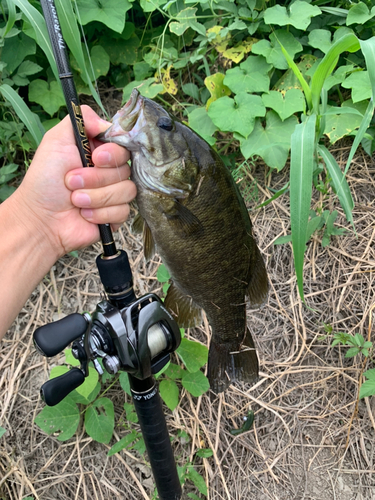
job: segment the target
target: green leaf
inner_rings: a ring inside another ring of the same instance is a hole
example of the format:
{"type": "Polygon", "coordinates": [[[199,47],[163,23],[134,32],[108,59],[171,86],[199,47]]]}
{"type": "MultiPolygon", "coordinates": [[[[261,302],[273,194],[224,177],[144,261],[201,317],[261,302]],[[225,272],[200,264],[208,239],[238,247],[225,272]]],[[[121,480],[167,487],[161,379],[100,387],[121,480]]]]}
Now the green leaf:
{"type": "Polygon", "coordinates": [[[217,128],[209,116],[205,107],[194,108],[196,109],[189,113],[189,126],[211,145],[215,144],[216,139],[212,137],[217,128]]]}
{"type": "Polygon", "coordinates": [[[16,12],[15,5],[12,0],[7,0],[6,3],[7,3],[8,11],[8,16],[7,23],[4,30],[3,37],[5,38],[8,33],[10,32],[13,27],[16,20],[16,12]]]}
{"type": "Polygon", "coordinates": [[[357,52],[360,48],[359,40],[354,34],[350,33],[345,35],[337,40],[331,47],[320,63],[315,71],[311,81],[312,107],[313,110],[317,110],[319,103],[323,86],[326,79],[333,71],[342,52],[357,52]]]}
{"type": "Polygon", "coordinates": [[[310,210],[312,191],[312,178],[314,167],[315,135],[316,115],[311,115],[302,123],[296,126],[295,130],[291,137],[291,155],[290,178],[290,211],[292,242],[295,268],[299,293],[302,300],[304,300],[303,285],[303,268],[304,256],[306,245],[306,233],[310,210]]]}
{"type": "Polygon", "coordinates": [[[130,388],[130,384],[129,379],[127,372],[121,372],[119,378],[120,384],[125,393],[126,393],[130,396],[132,396],[130,388]]]}
{"type": "Polygon", "coordinates": [[[176,35],[181,36],[189,27],[203,36],[207,35],[206,34],[206,30],[204,26],[198,22],[195,14],[198,8],[189,7],[180,11],[175,18],[178,22],[174,21],[169,24],[170,31],[176,35]]]}
{"type": "Polygon", "coordinates": [[[268,92],[270,83],[269,71],[270,71],[273,65],[267,63],[266,59],[262,56],[250,56],[244,62],[232,69],[227,70],[224,80],[224,84],[231,89],[234,93],[238,94],[242,92],[268,92]]]}
{"type": "Polygon", "coordinates": [[[176,351],[178,355],[181,359],[185,366],[189,372],[195,372],[201,368],[202,366],[206,364],[208,357],[208,351],[207,347],[197,342],[182,338],[180,345],[176,351]]]}
{"type": "Polygon", "coordinates": [[[371,379],[364,382],[361,386],[359,394],[359,398],[362,399],[366,397],[374,396],[375,394],[375,380],[371,379]]]}
{"type": "Polygon", "coordinates": [[[303,94],[301,90],[297,89],[291,89],[285,92],[271,91],[270,90],[269,94],[263,94],[262,99],[265,106],[273,109],[280,117],[282,121],[283,121],[290,116],[299,111],[305,111],[305,99],[303,94]]]}
{"type": "Polygon", "coordinates": [[[287,11],[285,6],[276,5],[273,7],[266,9],[264,13],[264,20],[265,24],[274,24],[282,26],[291,25],[300,30],[305,30],[311,22],[311,18],[321,14],[321,10],[317,6],[313,6],[303,1],[297,0],[291,4],[287,11]]]}
{"type": "Polygon", "coordinates": [[[134,430],[122,438],[116,443],[111,447],[107,454],[107,456],[111,456],[119,452],[123,449],[127,447],[137,439],[138,435],[137,431],[134,430]]]}
{"type": "Polygon", "coordinates": [[[345,177],[333,156],[331,154],[323,145],[318,145],[318,152],[322,157],[325,163],[327,169],[331,178],[331,184],[336,194],[338,195],[340,203],[346,215],[347,220],[354,226],[352,211],[354,207],[354,202],[347,182],[345,177]]]}
{"type": "Polygon", "coordinates": [[[66,363],[72,366],[80,366],[80,362],[72,355],[72,350],[70,349],[66,349],[64,350],[65,358],[65,363],[66,363]]]}
{"type": "Polygon", "coordinates": [[[310,32],[308,36],[309,44],[314,48],[318,49],[324,53],[327,53],[330,48],[331,48],[332,44],[331,36],[332,36],[330,31],[325,29],[315,29],[310,32]]]}
{"type": "Polygon", "coordinates": [[[6,429],[0,426],[0,440],[1,438],[5,433],[6,431],[6,429]]]}
{"type": "Polygon", "coordinates": [[[142,9],[144,13],[150,12],[154,12],[158,7],[162,6],[165,2],[165,0],[140,0],[140,4],[142,9]]]}
{"type": "Polygon", "coordinates": [[[28,55],[32,55],[36,53],[36,44],[34,40],[28,36],[21,32],[19,35],[6,40],[3,48],[1,54],[1,61],[7,64],[6,71],[11,75],[15,70],[24,60],[28,55]]]}
{"type": "Polygon", "coordinates": [[[200,498],[194,493],[191,492],[187,494],[187,497],[192,499],[193,500],[200,500],[200,498]]]}
{"type": "MultiPolygon", "coordinates": [[[[324,133],[328,136],[332,144],[343,137],[350,134],[362,124],[363,120],[363,114],[365,113],[367,105],[366,101],[354,105],[351,99],[343,103],[341,108],[328,107],[328,108],[325,114],[326,118],[324,133]]],[[[357,142],[359,143],[361,139],[357,142]]]]}
{"type": "Polygon", "coordinates": [[[198,450],[197,449],[196,455],[202,458],[208,458],[214,455],[212,449],[208,448],[209,449],[203,448],[198,450]]]}
{"type": "Polygon", "coordinates": [[[24,13],[34,30],[37,42],[40,47],[46,55],[50,66],[54,74],[56,81],[60,80],[56,64],[50,43],[46,25],[45,21],[43,17],[38,10],[34,7],[26,0],[12,0],[20,9],[24,13]]]}
{"type": "Polygon", "coordinates": [[[241,139],[241,151],[246,160],[252,156],[257,155],[263,158],[267,165],[278,170],[283,168],[287,160],[289,152],[291,136],[298,122],[297,118],[294,115],[287,119],[283,122],[275,112],[271,110],[266,113],[266,126],[264,127],[261,120],[256,119],[254,129],[247,139],[241,139]]]}
{"type": "Polygon", "coordinates": [[[167,269],[164,264],[162,264],[158,267],[157,274],[157,278],[159,282],[163,283],[169,281],[170,277],[170,275],[167,269]]]}
{"type": "Polygon", "coordinates": [[[35,422],[39,427],[42,430],[49,435],[58,433],[57,438],[60,441],[66,441],[74,435],[78,427],[80,419],[80,413],[78,408],[74,401],[68,396],[63,401],[52,407],[46,406],[39,415],[35,418],[35,422]]]}
{"type": "Polygon", "coordinates": [[[138,422],[138,416],[135,410],[135,408],[134,404],[125,402],[124,404],[124,408],[126,413],[126,417],[129,422],[136,423],[138,422]]]}
{"type": "Polygon", "coordinates": [[[374,100],[372,99],[368,102],[368,106],[355,138],[352,145],[347,161],[344,173],[346,175],[356,151],[360,143],[364,137],[374,114],[374,100]]]}
{"type": "Polygon", "coordinates": [[[14,109],[17,115],[22,121],[30,132],[36,143],[36,145],[39,145],[43,137],[44,131],[43,127],[35,114],[31,112],[31,111],[25,103],[23,99],[7,84],[0,85],[0,92],[6,100],[10,102],[14,109]]]}
{"type": "Polygon", "coordinates": [[[185,373],[182,379],[182,384],[184,388],[194,396],[198,397],[205,393],[210,387],[209,382],[206,376],[200,371],[198,371],[191,373],[185,373]]]}
{"type": "Polygon", "coordinates": [[[119,2],[118,0],[106,0],[105,2],[98,0],[77,0],[78,10],[80,17],[80,22],[84,25],[93,21],[97,21],[104,24],[111,29],[119,33],[123,31],[125,24],[125,15],[127,11],[131,9],[132,5],[128,0],[123,0],[119,2]]]}
{"type": "Polygon", "coordinates": [[[351,96],[354,103],[367,99],[372,98],[372,89],[369,75],[369,71],[356,71],[347,77],[342,83],[342,87],[349,89],[351,88],[352,90],[351,96]]]}
{"type": "Polygon", "coordinates": [[[375,381],[375,369],[370,369],[363,373],[363,376],[369,380],[371,380],[375,381]]]}
{"type": "Polygon", "coordinates": [[[364,2],[359,2],[359,3],[352,5],[348,13],[346,20],[346,25],[348,26],[352,24],[361,24],[361,25],[365,23],[373,17],[375,16],[375,5],[370,11],[364,2]]]}
{"type": "Polygon", "coordinates": [[[179,400],[179,390],[177,385],[174,381],[169,379],[165,379],[160,382],[159,388],[160,394],[163,400],[170,410],[173,411],[177,407],[179,400]]]}
{"type": "Polygon", "coordinates": [[[270,41],[266,40],[262,40],[256,43],[252,47],[252,53],[262,55],[266,58],[267,62],[278,69],[287,69],[288,65],[281,48],[281,44],[293,60],[296,53],[302,51],[302,45],[295,38],[292,34],[284,30],[277,30],[270,34],[270,41]]]}
{"type": "Polygon", "coordinates": [[[345,358],[353,357],[359,354],[360,350],[358,347],[351,347],[353,348],[349,348],[345,355],[345,358]]]}
{"type": "Polygon", "coordinates": [[[76,391],[85,398],[87,399],[92,392],[93,392],[97,385],[98,381],[98,373],[94,368],[90,367],[89,368],[89,374],[85,379],[83,384],[76,388],[76,391]]]}
{"type": "Polygon", "coordinates": [[[223,83],[225,75],[219,72],[205,78],[204,83],[206,87],[210,92],[211,96],[207,101],[206,105],[206,109],[209,109],[210,105],[217,100],[223,97],[231,94],[230,89],[223,83]]]}
{"type": "Polygon", "coordinates": [[[233,99],[226,96],[214,101],[210,106],[208,110],[208,115],[216,126],[222,131],[237,132],[246,138],[254,129],[255,117],[263,117],[266,112],[264,105],[260,96],[245,94],[247,93],[239,93],[233,99]]]}
{"type": "Polygon", "coordinates": [[[197,85],[193,83],[188,83],[181,86],[184,93],[191,97],[195,100],[198,101],[200,100],[200,96],[199,89],[197,85]]]}
{"type": "Polygon", "coordinates": [[[59,110],[61,106],[65,105],[65,100],[59,83],[55,81],[51,81],[49,85],[46,81],[40,79],[36,79],[31,82],[29,86],[29,100],[36,103],[40,104],[47,113],[51,116],[55,114],[59,110]]]}
{"type": "Polygon", "coordinates": [[[181,379],[185,371],[182,367],[178,365],[173,363],[169,363],[168,368],[164,371],[164,375],[172,380],[181,379]]]}
{"type": "Polygon", "coordinates": [[[201,494],[207,496],[207,486],[205,482],[203,477],[196,471],[193,465],[188,465],[187,470],[187,475],[186,473],[187,478],[191,480],[197,488],[201,494]]]}
{"type": "MultiPolygon", "coordinates": [[[[140,39],[136,35],[132,35],[129,39],[122,39],[124,38],[116,39],[106,38],[104,37],[100,39],[100,44],[104,49],[109,56],[112,64],[116,65],[125,64],[130,65],[134,64],[137,60],[138,56],[138,49],[140,45],[140,39]]],[[[137,85],[133,82],[135,87],[137,85]]]]}
{"type": "Polygon", "coordinates": [[[92,405],[87,408],[85,415],[85,428],[88,435],[98,442],[108,444],[112,436],[114,428],[114,409],[112,401],[108,398],[102,397],[95,401],[92,405]]]}

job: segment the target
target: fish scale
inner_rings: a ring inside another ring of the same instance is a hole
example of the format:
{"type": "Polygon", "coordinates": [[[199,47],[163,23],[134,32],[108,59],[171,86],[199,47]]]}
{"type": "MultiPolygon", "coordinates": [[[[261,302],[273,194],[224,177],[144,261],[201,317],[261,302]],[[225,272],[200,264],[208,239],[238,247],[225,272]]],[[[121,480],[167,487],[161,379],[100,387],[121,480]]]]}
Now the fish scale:
{"type": "Polygon", "coordinates": [[[152,100],[142,97],[135,88],[126,106],[117,113],[110,128],[100,136],[100,140],[120,144],[130,150],[132,162],[132,178],[137,186],[137,203],[143,222],[145,254],[150,258],[155,247],[171,275],[172,283],[165,300],[165,305],[175,317],[181,327],[192,327],[201,321],[200,309],[205,310],[212,332],[208,363],[208,376],[211,388],[216,393],[225,390],[232,381],[238,380],[253,383],[258,375],[258,360],[246,319],[246,295],[254,307],[259,305],[266,299],[268,287],[266,270],[261,256],[252,235],[252,226],[246,207],[232,176],[217,153],[192,130],[169,115],[166,110],[152,100]]]}

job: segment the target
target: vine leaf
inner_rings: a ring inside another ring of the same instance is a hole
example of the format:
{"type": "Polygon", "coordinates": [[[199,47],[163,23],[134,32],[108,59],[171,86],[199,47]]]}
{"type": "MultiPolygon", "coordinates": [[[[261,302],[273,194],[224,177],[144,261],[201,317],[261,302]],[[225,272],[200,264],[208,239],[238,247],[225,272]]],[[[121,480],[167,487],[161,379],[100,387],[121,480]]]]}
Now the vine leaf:
{"type": "Polygon", "coordinates": [[[180,347],[176,351],[179,356],[183,362],[186,368],[190,372],[195,372],[201,368],[207,361],[208,357],[208,351],[207,347],[197,342],[192,341],[182,337],[180,347]]]}
{"type": "Polygon", "coordinates": [[[71,438],[77,430],[80,419],[80,413],[78,408],[74,401],[68,396],[63,401],[52,407],[46,406],[35,419],[35,423],[45,432],[49,435],[58,433],[57,438],[60,441],[65,441],[71,438]]]}
{"type": "Polygon", "coordinates": [[[114,409],[112,401],[106,397],[102,397],[95,401],[92,405],[87,408],[85,415],[85,427],[88,435],[98,442],[108,444],[112,436],[114,428],[114,409]]]}
{"type": "Polygon", "coordinates": [[[264,14],[264,22],[267,24],[274,24],[282,26],[291,25],[300,30],[305,30],[311,22],[311,18],[321,14],[321,10],[317,6],[313,6],[303,1],[297,0],[287,9],[286,7],[278,5],[267,9],[264,14]]]}

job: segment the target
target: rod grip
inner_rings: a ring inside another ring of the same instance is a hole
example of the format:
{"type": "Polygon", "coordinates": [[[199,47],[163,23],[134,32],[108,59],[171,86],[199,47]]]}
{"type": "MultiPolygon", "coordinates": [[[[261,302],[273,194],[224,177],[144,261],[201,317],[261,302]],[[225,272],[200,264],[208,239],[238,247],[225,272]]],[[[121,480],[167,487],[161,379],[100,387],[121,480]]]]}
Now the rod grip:
{"type": "MultiPolygon", "coordinates": [[[[182,492],[172,449],[161,400],[156,383],[155,385],[143,393],[132,391],[133,399],[152,469],[160,500],[180,500],[182,492]]],[[[132,378],[130,375],[130,384],[132,378]]]]}

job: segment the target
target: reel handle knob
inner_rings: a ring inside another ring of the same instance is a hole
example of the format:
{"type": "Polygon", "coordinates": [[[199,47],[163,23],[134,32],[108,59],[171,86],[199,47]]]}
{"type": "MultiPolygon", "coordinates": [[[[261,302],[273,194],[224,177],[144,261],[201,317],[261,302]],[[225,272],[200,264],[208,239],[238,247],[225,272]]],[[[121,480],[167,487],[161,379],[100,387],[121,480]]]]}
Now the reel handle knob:
{"type": "Polygon", "coordinates": [[[86,331],[88,324],[84,316],[78,313],[74,313],[60,320],[43,326],[36,329],[33,336],[34,340],[34,344],[36,348],[43,356],[50,357],[57,355],[72,342],[78,338],[82,337],[86,331]]]}
{"type": "Polygon", "coordinates": [[[40,391],[42,398],[48,406],[54,406],[63,400],[68,394],[79,386],[85,381],[85,377],[82,371],[78,368],[72,368],[71,370],[64,374],[58,377],[52,379],[48,381],[43,384],[40,391]]]}

